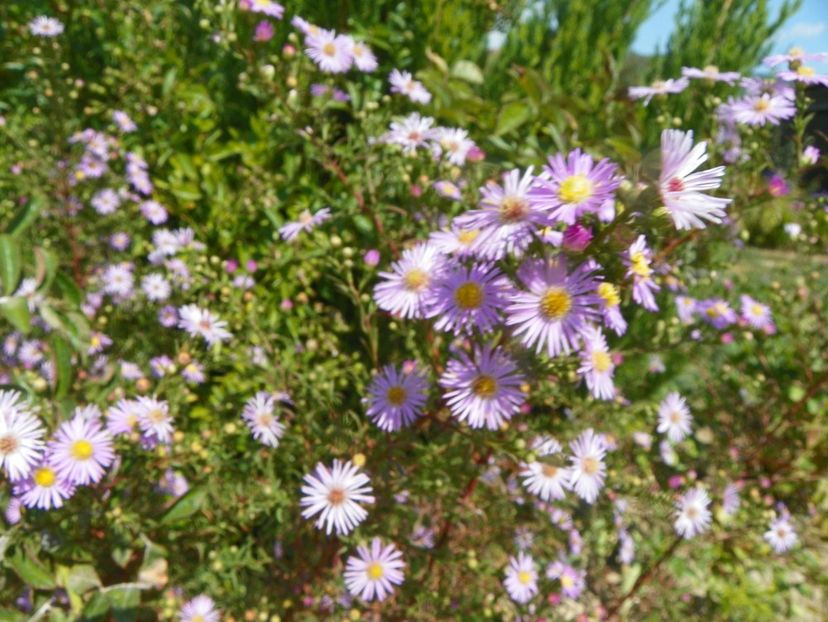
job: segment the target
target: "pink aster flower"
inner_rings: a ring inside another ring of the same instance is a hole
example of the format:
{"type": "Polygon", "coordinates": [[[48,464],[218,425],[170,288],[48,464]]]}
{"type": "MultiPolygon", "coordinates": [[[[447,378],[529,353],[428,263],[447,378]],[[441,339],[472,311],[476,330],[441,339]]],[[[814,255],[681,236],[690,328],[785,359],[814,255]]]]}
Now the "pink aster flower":
{"type": "Polygon", "coordinates": [[[179,618],[181,622],[219,622],[221,618],[221,613],[216,607],[213,599],[206,595],[198,595],[183,605],[179,613],[179,618]]]}
{"type": "Polygon", "coordinates": [[[636,303],[640,304],[649,311],[654,312],[659,308],[655,300],[654,294],[660,290],[660,286],[652,279],[653,270],[651,266],[652,252],[648,246],[644,235],[640,235],[630,247],[622,259],[628,269],[626,275],[633,278],[633,298],[636,303]]]}
{"type": "Polygon", "coordinates": [[[659,187],[664,204],[678,229],[704,228],[704,221],[720,223],[725,215],[724,210],[732,199],[713,197],[701,191],[717,189],[721,184],[725,169],[721,166],[703,171],[693,172],[708,159],[705,142],[693,145],[693,131],[664,130],[661,136],[661,170],[659,178],[659,187]]]}
{"type": "Polygon", "coordinates": [[[518,277],[528,291],[521,291],[512,296],[513,303],[506,309],[507,319],[505,324],[515,327],[514,333],[526,347],[534,347],[538,353],[545,349],[549,357],[554,357],[578,349],[581,335],[589,323],[596,321],[600,316],[597,308],[601,301],[594,293],[598,284],[595,279],[592,266],[583,264],[567,275],[567,261],[561,259],[557,261],[528,260],[519,268],[518,277]]]}
{"type": "Polygon", "coordinates": [[[475,329],[483,333],[488,332],[501,321],[501,311],[505,307],[510,289],[510,283],[496,267],[487,263],[476,263],[469,267],[457,265],[436,283],[434,289],[434,302],[428,315],[437,317],[434,326],[437,330],[450,331],[456,334],[470,332],[475,329]]]}
{"type": "Polygon", "coordinates": [[[382,601],[394,592],[394,586],[401,585],[404,579],[402,554],[394,543],[383,545],[381,538],[374,538],[371,542],[370,548],[366,546],[358,546],[357,555],[348,558],[344,575],[346,585],[350,594],[358,597],[367,602],[374,600],[382,601]]]}
{"type": "Polygon", "coordinates": [[[404,251],[400,259],[392,265],[392,272],[381,272],[380,277],[384,280],[375,287],[374,296],[378,306],[382,309],[406,318],[425,318],[434,296],[433,287],[435,280],[441,275],[444,265],[444,257],[429,243],[422,243],[404,251]]]}
{"type": "Polygon", "coordinates": [[[613,376],[615,365],[604,336],[600,329],[596,327],[590,327],[583,332],[583,348],[581,352],[581,363],[578,372],[584,379],[593,396],[598,399],[609,400],[613,399],[615,392],[613,381],[613,376]]]}
{"type": "Polygon", "coordinates": [[[814,165],[819,161],[820,157],[820,150],[814,146],[810,145],[805,147],[801,156],[800,161],[805,165],[814,165]]]}
{"type": "Polygon", "coordinates": [[[575,149],[565,157],[559,153],[550,157],[529,196],[532,204],[547,212],[553,221],[573,225],[578,218],[587,213],[597,213],[605,202],[613,198],[615,189],[619,186],[621,179],[617,176],[617,166],[606,158],[596,164],[588,154],[582,153],[580,149],[575,149]]]}
{"type": "Polygon", "coordinates": [[[711,298],[711,299],[700,301],[697,306],[700,317],[718,330],[722,330],[733,324],[737,321],[737,315],[727,302],[719,298],[711,298]]]}
{"type": "Polygon", "coordinates": [[[628,88],[628,94],[631,99],[644,99],[645,105],[648,105],[653,96],[679,93],[686,89],[689,84],[689,80],[685,77],[681,78],[655,81],[649,86],[637,86],[628,88]]]}
{"type": "Polygon", "coordinates": [[[372,72],[376,70],[378,66],[378,63],[376,57],[370,48],[364,42],[354,41],[350,51],[353,58],[354,63],[359,70],[365,72],[372,72]]]}
{"type": "Polygon", "coordinates": [[[424,376],[415,370],[410,373],[398,369],[391,365],[387,365],[379,373],[375,375],[368,389],[370,397],[364,400],[368,407],[366,413],[369,418],[381,429],[389,432],[398,430],[409,425],[422,414],[422,409],[427,400],[428,382],[424,376]]]}
{"type": "Polygon", "coordinates": [[[112,437],[108,431],[103,428],[98,420],[75,416],[74,418],[61,424],[50,446],[51,455],[50,462],[61,478],[73,483],[83,485],[95,483],[101,479],[115,458],[112,437]]]}
{"type": "Polygon", "coordinates": [[[485,346],[475,350],[473,358],[462,352],[456,358],[449,361],[439,382],[446,390],[444,397],[453,415],[461,421],[466,421],[471,428],[485,427],[491,430],[499,429],[518,412],[526,397],[519,389],[524,380],[513,360],[500,349],[485,346]]]}
{"type": "Polygon", "coordinates": [[[389,82],[391,85],[391,92],[404,95],[416,103],[426,104],[430,102],[432,96],[425,88],[421,82],[414,80],[410,72],[393,69],[389,76],[389,82]]]}
{"type": "Polygon", "coordinates": [[[491,259],[498,259],[508,254],[521,255],[532,241],[534,232],[550,223],[547,214],[530,201],[530,190],[535,180],[531,167],[522,174],[518,168],[503,174],[503,186],[490,182],[480,189],[482,197],[478,209],[471,210],[457,218],[455,222],[463,228],[479,230],[486,233],[477,245],[479,255],[491,259]]]}
{"type": "Polygon", "coordinates": [[[317,226],[331,218],[331,212],[330,208],[326,207],[319,210],[314,214],[311,214],[309,210],[305,210],[299,215],[299,219],[294,222],[290,222],[280,227],[279,232],[282,238],[286,241],[291,242],[302,232],[309,232],[317,226]]]}
{"type": "Polygon", "coordinates": [[[703,69],[686,67],[682,67],[682,75],[687,78],[694,79],[703,79],[712,82],[723,82],[731,86],[740,79],[741,74],[737,72],[721,72],[715,65],[707,65],[703,69]]]}
{"type": "Polygon", "coordinates": [[[474,141],[470,139],[467,131],[459,128],[449,128],[441,127],[435,129],[432,145],[432,149],[436,157],[441,155],[452,164],[459,166],[464,165],[471,150],[475,145],[474,141]]]}
{"type": "Polygon", "coordinates": [[[307,37],[306,42],[307,46],[306,53],[318,66],[323,71],[329,73],[342,73],[350,69],[353,62],[353,57],[351,52],[352,44],[352,39],[345,35],[339,35],[333,30],[323,30],[307,37]]]}
{"type": "Polygon", "coordinates": [[[760,330],[771,332],[775,329],[770,308],[766,305],[759,302],[747,295],[742,295],[740,300],[741,304],[741,316],[751,327],[760,330]]]}
{"type": "Polygon", "coordinates": [[[256,42],[266,42],[271,40],[275,34],[275,30],[273,24],[266,20],[262,20],[256,25],[253,40],[256,42]]]}
{"type": "Polygon", "coordinates": [[[778,95],[763,93],[746,97],[731,103],[731,109],[734,120],[739,123],[749,125],[757,125],[761,126],[767,124],[778,125],[780,121],[788,119],[794,116],[796,112],[796,107],[792,99],[778,95]]]}
{"type": "Polygon", "coordinates": [[[192,336],[200,336],[211,346],[229,339],[233,336],[226,328],[228,323],[206,309],[201,308],[193,304],[183,306],[179,310],[179,321],[178,326],[192,336]]]}
{"type": "Polygon", "coordinates": [[[45,37],[55,37],[63,33],[64,29],[64,25],[60,21],[55,18],[46,16],[38,16],[29,23],[29,30],[33,35],[45,37]]]}
{"type": "Polygon", "coordinates": [[[463,198],[459,187],[451,181],[445,180],[439,180],[434,182],[432,186],[439,196],[450,199],[454,201],[459,201],[463,198]]]}
{"type": "Polygon", "coordinates": [[[405,153],[410,154],[414,153],[418,147],[423,147],[427,145],[428,141],[435,136],[433,127],[434,119],[430,117],[424,117],[415,112],[405,118],[401,121],[393,121],[390,125],[389,131],[383,136],[383,140],[387,143],[401,145],[405,153]]]}

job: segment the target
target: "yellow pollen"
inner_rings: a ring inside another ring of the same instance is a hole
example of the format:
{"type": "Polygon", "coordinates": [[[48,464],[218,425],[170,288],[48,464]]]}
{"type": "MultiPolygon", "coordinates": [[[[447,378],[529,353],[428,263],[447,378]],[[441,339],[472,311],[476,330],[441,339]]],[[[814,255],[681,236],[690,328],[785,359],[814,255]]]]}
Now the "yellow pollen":
{"type": "Polygon", "coordinates": [[[488,398],[492,397],[497,392],[497,382],[492,376],[486,375],[480,375],[472,382],[472,392],[479,397],[488,398]]]}
{"type": "Polygon", "coordinates": [[[461,309],[476,309],[480,307],[483,300],[483,290],[477,283],[470,281],[464,283],[457,288],[454,293],[454,297],[457,304],[461,309]]]}
{"type": "Polygon", "coordinates": [[[528,212],[528,204],[523,198],[512,196],[508,196],[503,199],[500,208],[500,217],[503,222],[514,222],[522,220],[528,212]]]}
{"type": "Polygon", "coordinates": [[[313,216],[309,211],[305,210],[300,215],[298,219],[299,223],[303,224],[307,224],[313,222],[313,216]]]}
{"type": "Polygon", "coordinates": [[[760,316],[764,314],[764,310],[762,306],[756,304],[751,307],[751,312],[753,315],[760,316]]]}
{"type": "Polygon", "coordinates": [[[93,347],[97,347],[101,345],[101,341],[99,337],[97,335],[93,335],[90,339],[90,345],[93,347]]]}
{"type": "Polygon", "coordinates": [[[666,88],[666,82],[659,80],[657,80],[652,83],[651,87],[656,90],[662,90],[666,88]]]}
{"type": "Polygon", "coordinates": [[[331,489],[328,495],[328,500],[331,505],[336,506],[340,505],[346,500],[346,496],[344,491],[340,489],[331,489]]]}
{"type": "Polygon", "coordinates": [[[12,453],[17,450],[18,446],[18,441],[13,435],[9,435],[4,437],[0,438],[0,455],[7,455],[12,453]]]}
{"type": "Polygon", "coordinates": [[[366,573],[371,580],[378,580],[383,577],[384,571],[382,565],[376,562],[369,564],[366,570],[366,573]]]}
{"type": "Polygon", "coordinates": [[[560,577],[560,582],[562,587],[567,588],[571,588],[574,584],[574,580],[569,574],[565,574],[560,577]]]}
{"type": "Polygon", "coordinates": [[[585,175],[573,175],[564,180],[559,187],[559,197],[564,203],[576,204],[580,203],[591,197],[593,193],[593,184],[585,175]]]}
{"type": "Polygon", "coordinates": [[[589,475],[593,475],[599,471],[599,462],[595,459],[591,457],[588,457],[581,460],[581,467],[584,472],[589,475]]]}
{"type": "Polygon", "coordinates": [[[272,424],[273,420],[273,416],[266,413],[261,413],[257,418],[257,422],[260,426],[264,427],[268,427],[272,424]]]}
{"type": "Polygon", "coordinates": [[[323,46],[322,50],[325,55],[333,57],[336,53],[336,47],[333,43],[329,42],[323,46]]]}
{"type": "Polygon", "coordinates": [[[722,315],[721,310],[721,304],[717,303],[710,307],[706,310],[706,314],[711,318],[717,318],[722,315]]]}
{"type": "Polygon", "coordinates": [[[564,288],[556,287],[551,287],[543,296],[540,301],[540,312],[547,320],[558,320],[564,317],[570,310],[572,306],[572,300],[569,294],[564,288]]]}
{"type": "Polygon", "coordinates": [[[815,75],[815,71],[813,68],[802,65],[796,70],[798,75],[807,77],[811,77],[815,75]]]}
{"type": "Polygon", "coordinates": [[[42,467],[35,470],[33,478],[36,484],[41,487],[46,488],[51,487],[56,481],[56,475],[53,469],[46,467],[42,467]]]}
{"type": "Polygon", "coordinates": [[[791,47],[788,53],[791,56],[795,57],[799,57],[803,56],[805,52],[802,48],[798,47],[791,47]]]}
{"type": "Polygon", "coordinates": [[[147,416],[150,421],[157,424],[161,423],[165,420],[165,416],[164,412],[160,409],[155,409],[150,411],[147,416]]]}
{"type": "Polygon", "coordinates": [[[595,371],[599,373],[603,373],[609,370],[613,364],[609,353],[602,351],[594,351],[592,354],[592,364],[595,371]]]}
{"type": "Polygon", "coordinates": [[[386,397],[388,402],[395,406],[401,406],[405,402],[407,395],[407,391],[401,386],[397,385],[392,387],[387,390],[386,397]]]}
{"type": "Polygon", "coordinates": [[[457,238],[460,243],[465,246],[469,246],[476,240],[479,235],[480,231],[479,229],[470,229],[468,230],[463,230],[457,234],[457,238]]]}
{"type": "Polygon", "coordinates": [[[70,452],[73,457],[78,460],[87,460],[93,456],[93,446],[88,440],[82,439],[74,442],[71,447],[70,452]]]}
{"type": "Polygon", "coordinates": [[[755,102],[753,107],[755,111],[759,112],[763,112],[767,110],[770,106],[770,102],[766,97],[761,97],[755,102]]]}
{"type": "Polygon", "coordinates": [[[559,469],[553,465],[548,464],[544,464],[542,468],[542,472],[544,476],[550,478],[555,477],[559,469]]]}
{"type": "Polygon", "coordinates": [[[127,416],[126,421],[127,425],[131,428],[135,427],[137,423],[137,416],[133,414],[127,416]]]}
{"type": "Polygon", "coordinates": [[[620,305],[620,297],[618,289],[614,284],[603,282],[597,287],[597,293],[604,301],[607,307],[614,307],[620,305]]]}
{"type": "Polygon", "coordinates": [[[194,616],[190,618],[191,622],[205,622],[205,619],[203,615],[199,614],[195,614],[194,616]]]}
{"type": "Polygon", "coordinates": [[[404,286],[407,290],[415,292],[421,291],[427,287],[429,283],[429,278],[426,272],[418,268],[414,268],[406,273],[403,278],[404,286]]]}
{"type": "Polygon", "coordinates": [[[703,68],[703,71],[706,75],[711,76],[715,76],[719,74],[719,70],[717,66],[713,65],[708,65],[703,68]]]}
{"type": "Polygon", "coordinates": [[[518,580],[521,584],[526,585],[530,583],[532,579],[531,573],[527,571],[520,571],[518,574],[518,580]]]}
{"type": "Polygon", "coordinates": [[[631,259],[631,266],[633,273],[643,278],[648,278],[652,272],[647,259],[644,253],[639,251],[632,254],[631,259]]]}

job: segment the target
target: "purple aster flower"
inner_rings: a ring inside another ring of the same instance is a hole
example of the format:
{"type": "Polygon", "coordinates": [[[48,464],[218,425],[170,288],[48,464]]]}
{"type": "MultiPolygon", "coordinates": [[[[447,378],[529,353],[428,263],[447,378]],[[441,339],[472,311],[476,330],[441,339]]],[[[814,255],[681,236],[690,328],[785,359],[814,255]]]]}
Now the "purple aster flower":
{"type": "Polygon", "coordinates": [[[722,330],[737,321],[737,315],[725,300],[714,298],[698,302],[698,311],[701,317],[712,326],[718,330],[722,330]]]}
{"type": "Polygon", "coordinates": [[[163,326],[169,328],[176,326],[179,320],[177,309],[173,305],[168,305],[159,310],[158,316],[159,323],[163,326]]]}
{"type": "Polygon", "coordinates": [[[425,117],[415,112],[409,115],[400,121],[392,121],[388,132],[383,135],[382,140],[387,143],[392,144],[398,144],[402,146],[405,153],[410,154],[414,153],[418,147],[423,147],[435,136],[433,128],[434,119],[430,117],[425,117]]]}
{"type": "Polygon", "coordinates": [[[161,355],[150,359],[150,366],[153,376],[160,378],[166,375],[175,369],[174,363],[170,357],[166,355],[161,355]]]}
{"type": "Polygon", "coordinates": [[[56,433],[54,439],[50,444],[51,458],[50,463],[56,470],[60,477],[76,484],[84,485],[98,482],[115,459],[112,438],[109,432],[102,427],[99,420],[75,416],[74,418],[61,424],[56,433]]]}
{"type": "Polygon", "coordinates": [[[686,296],[678,296],[676,299],[676,307],[679,320],[684,324],[689,324],[693,323],[695,315],[697,311],[697,301],[693,298],[686,296]]]}
{"type": "Polygon", "coordinates": [[[153,443],[158,442],[167,443],[171,442],[173,434],[173,418],[169,411],[169,406],[167,402],[153,397],[139,396],[137,400],[136,410],[138,417],[138,421],[143,437],[153,443]]]}
{"type": "Polygon", "coordinates": [[[14,493],[22,502],[25,507],[46,510],[54,509],[62,507],[65,501],[75,494],[76,488],[74,484],[61,476],[54,466],[50,464],[47,457],[37,466],[33,470],[28,478],[15,484],[14,493]]]}
{"type": "Polygon", "coordinates": [[[682,75],[687,78],[694,79],[703,79],[712,82],[722,82],[731,85],[738,81],[741,77],[740,73],[736,72],[721,72],[715,65],[708,65],[702,69],[685,67],[682,68],[682,75]]]}
{"type": "Polygon", "coordinates": [[[187,479],[181,474],[168,468],[159,482],[158,487],[159,492],[173,496],[177,498],[183,496],[189,489],[189,485],[187,479]]]}
{"type": "Polygon", "coordinates": [[[631,99],[644,99],[645,105],[648,105],[652,97],[662,95],[679,93],[686,89],[689,84],[689,80],[685,77],[681,78],[655,81],[649,86],[636,86],[628,88],[628,94],[631,99]]]}
{"type": "Polygon", "coordinates": [[[592,231],[589,227],[585,227],[578,223],[576,223],[567,227],[563,234],[562,243],[563,248],[572,252],[581,252],[587,247],[593,238],[592,231]]]}
{"type": "Polygon", "coordinates": [[[55,37],[63,33],[64,29],[64,25],[60,21],[55,18],[46,16],[38,16],[29,23],[29,29],[32,34],[36,36],[49,37],[55,37]]]}
{"type": "Polygon", "coordinates": [[[775,332],[775,327],[770,308],[766,305],[759,302],[747,295],[742,295],[740,300],[741,302],[741,315],[745,322],[753,328],[761,330],[770,333],[775,332]]]}
{"type": "Polygon", "coordinates": [[[600,282],[597,286],[596,293],[600,301],[600,308],[604,325],[612,330],[619,336],[624,334],[627,328],[627,324],[622,315],[620,309],[620,294],[617,286],[608,282],[600,282]]]}
{"type": "Polygon", "coordinates": [[[777,173],[773,173],[768,179],[768,191],[771,196],[778,197],[785,196],[790,193],[790,187],[782,176],[777,173]]]}
{"type": "Polygon", "coordinates": [[[149,200],[141,203],[140,206],[140,211],[148,221],[155,225],[161,224],[167,221],[168,217],[166,209],[159,203],[153,200],[149,200]]]}
{"type": "Polygon", "coordinates": [[[731,108],[733,116],[736,122],[748,125],[763,125],[767,124],[778,125],[780,121],[792,118],[796,112],[796,107],[792,99],[778,95],[767,93],[746,96],[732,103],[731,108]]]}
{"type": "Polygon", "coordinates": [[[801,65],[795,69],[780,72],[777,76],[779,79],[791,82],[799,82],[811,86],[815,85],[828,86],[828,75],[817,74],[813,68],[805,65],[801,65]]]}
{"type": "Polygon", "coordinates": [[[96,354],[101,352],[113,343],[111,338],[104,334],[98,331],[93,331],[90,336],[89,346],[87,352],[89,354],[96,354]]]}
{"type": "Polygon", "coordinates": [[[701,191],[717,189],[721,184],[725,170],[723,165],[703,171],[693,172],[709,158],[706,152],[706,141],[693,146],[693,131],[664,130],[661,136],[661,170],[659,178],[659,187],[662,199],[675,224],[677,229],[704,228],[704,220],[719,224],[725,216],[725,209],[732,199],[713,197],[701,191]]]}
{"type": "Polygon", "coordinates": [[[222,616],[220,611],[216,607],[214,601],[209,596],[201,594],[184,604],[179,613],[180,622],[220,622],[222,616]]]}
{"type": "Polygon", "coordinates": [[[520,169],[515,169],[503,175],[503,187],[491,181],[481,188],[482,197],[479,209],[472,210],[455,219],[456,224],[465,229],[478,229],[486,233],[478,244],[478,254],[490,259],[498,259],[508,254],[521,255],[532,241],[534,232],[540,227],[549,224],[548,215],[530,200],[530,189],[535,181],[531,167],[521,176],[520,169]]]}
{"type": "Polygon", "coordinates": [[[804,148],[800,161],[805,165],[812,165],[816,164],[819,160],[820,156],[820,150],[816,147],[811,145],[804,148]]]}
{"type": "Polygon", "coordinates": [[[105,215],[115,212],[121,203],[121,197],[115,190],[109,189],[104,189],[97,192],[93,197],[91,201],[92,206],[98,214],[105,215]]]}
{"type": "Polygon", "coordinates": [[[383,545],[381,538],[374,538],[371,543],[370,549],[366,546],[358,546],[358,556],[352,556],[348,558],[344,575],[345,582],[349,592],[367,602],[375,599],[381,601],[393,593],[395,585],[399,585],[404,581],[402,554],[394,544],[383,545]]]}
{"type": "Polygon", "coordinates": [[[769,67],[773,67],[785,62],[792,63],[800,63],[808,61],[814,61],[818,62],[823,60],[828,59],[828,52],[814,53],[807,53],[799,47],[793,47],[785,54],[777,54],[771,55],[763,59],[763,63],[769,67]]]}
{"type": "Polygon", "coordinates": [[[640,235],[630,247],[622,259],[628,269],[626,275],[633,278],[633,300],[649,311],[654,312],[658,310],[658,306],[653,295],[660,290],[660,286],[652,279],[653,270],[651,266],[652,252],[647,245],[645,235],[640,235]]]}
{"type": "Polygon", "coordinates": [[[447,180],[438,180],[432,184],[432,186],[439,196],[455,201],[460,201],[462,198],[462,194],[460,188],[455,184],[447,180]]]}
{"type": "Polygon", "coordinates": [[[279,442],[285,431],[285,425],[280,422],[278,417],[275,413],[276,401],[273,394],[264,391],[260,391],[247,401],[242,412],[242,417],[256,440],[269,447],[278,447],[279,442]]]}
{"type": "Polygon", "coordinates": [[[300,215],[298,221],[285,224],[279,230],[281,236],[284,240],[289,242],[294,240],[302,231],[308,232],[320,224],[330,219],[331,215],[331,209],[326,207],[321,209],[312,215],[309,210],[304,210],[300,215]]]}
{"type": "Polygon", "coordinates": [[[181,371],[181,374],[187,383],[197,385],[203,383],[206,378],[204,367],[199,361],[192,361],[184,366],[181,371]]]}
{"type": "Polygon", "coordinates": [[[460,258],[464,258],[477,255],[479,250],[485,246],[487,237],[495,230],[491,229],[482,230],[477,228],[462,227],[455,222],[448,231],[434,231],[429,238],[429,243],[435,247],[439,252],[448,255],[453,255],[460,258]]]}
{"type": "Polygon", "coordinates": [[[590,327],[583,332],[583,348],[581,352],[581,364],[577,372],[585,379],[588,388],[596,399],[610,400],[614,398],[615,388],[613,384],[613,375],[615,366],[604,336],[600,329],[596,327],[590,327]]]}
{"type": "Polygon", "coordinates": [[[375,375],[368,389],[370,397],[363,400],[367,406],[366,415],[381,429],[389,432],[398,430],[409,425],[420,416],[427,399],[428,382],[425,377],[416,370],[410,373],[397,369],[392,365],[387,365],[379,373],[375,375]]]}
{"type": "Polygon", "coordinates": [[[476,145],[469,137],[468,132],[464,129],[439,127],[435,129],[432,145],[432,151],[435,157],[443,156],[452,164],[459,166],[464,165],[469,154],[476,145]]]}
{"type": "Polygon", "coordinates": [[[485,427],[491,430],[499,429],[518,412],[526,397],[519,389],[525,378],[518,372],[515,362],[500,349],[484,346],[475,350],[473,359],[461,351],[458,357],[449,361],[445,371],[440,379],[440,383],[446,390],[444,397],[453,415],[473,428],[485,427]]]}
{"type": "Polygon", "coordinates": [[[615,189],[619,186],[621,179],[617,174],[617,166],[606,158],[595,164],[591,156],[576,149],[565,157],[560,153],[550,157],[529,196],[532,204],[547,212],[553,222],[563,222],[571,226],[580,217],[587,213],[598,213],[605,201],[613,199],[615,189]]]}
{"type": "Polygon", "coordinates": [[[110,246],[114,249],[120,251],[125,251],[129,247],[131,240],[130,236],[125,232],[115,232],[110,236],[109,241],[110,246]]]}
{"type": "Polygon", "coordinates": [[[506,309],[507,318],[506,325],[515,326],[514,333],[526,347],[534,347],[539,354],[544,348],[550,357],[566,354],[578,347],[581,334],[590,322],[598,321],[599,315],[598,307],[600,300],[594,292],[598,285],[593,274],[593,267],[586,264],[577,267],[571,274],[567,274],[567,262],[563,259],[556,261],[528,260],[519,268],[518,277],[528,291],[522,291],[512,296],[513,303],[506,309]]]}
{"type": "Polygon", "coordinates": [[[77,168],[76,175],[77,179],[81,180],[85,178],[94,179],[100,178],[108,171],[108,167],[105,162],[98,158],[89,154],[85,154],[82,158],[77,168]]]}
{"type": "Polygon", "coordinates": [[[375,287],[374,296],[378,306],[382,309],[405,318],[425,318],[434,298],[433,285],[442,272],[444,259],[433,246],[427,243],[423,243],[404,251],[400,259],[392,265],[392,272],[380,272],[380,277],[384,280],[375,287]]]}
{"type": "Polygon", "coordinates": [[[537,574],[536,566],[532,557],[524,552],[520,552],[517,557],[511,557],[505,572],[504,586],[511,599],[518,603],[523,604],[529,602],[538,593],[537,574]]]}
{"type": "Polygon", "coordinates": [[[124,133],[130,133],[137,130],[137,126],[127,113],[121,110],[115,110],[112,114],[112,118],[120,131],[124,133]]]}
{"type": "Polygon", "coordinates": [[[594,503],[603,484],[606,472],[606,466],[604,462],[607,448],[603,435],[596,434],[591,428],[586,430],[569,444],[573,454],[569,459],[571,463],[569,470],[570,478],[568,484],[570,489],[574,490],[578,496],[590,504],[594,503]]]}
{"type": "Polygon", "coordinates": [[[434,325],[437,330],[459,333],[470,332],[475,329],[485,334],[501,321],[501,313],[506,304],[511,284],[496,267],[487,263],[478,263],[468,267],[457,265],[434,285],[434,302],[428,315],[437,317],[434,325]]]}
{"type": "Polygon", "coordinates": [[[425,88],[421,82],[414,80],[411,73],[394,69],[389,76],[389,82],[391,85],[391,92],[401,94],[408,97],[412,102],[426,104],[430,102],[432,96],[425,88]]]}
{"type": "Polygon", "coordinates": [[[368,45],[362,42],[354,41],[351,49],[351,53],[354,63],[359,70],[365,72],[372,72],[377,69],[378,65],[376,57],[368,45]]]}
{"type": "Polygon", "coordinates": [[[124,435],[128,435],[138,430],[138,403],[134,400],[122,398],[115,404],[107,409],[106,418],[106,426],[112,436],[124,435]]]}
{"type": "Polygon", "coordinates": [[[339,35],[333,30],[320,29],[317,33],[310,35],[306,38],[306,53],[318,66],[323,72],[332,73],[341,73],[349,70],[353,62],[352,50],[353,42],[351,38],[345,35],[339,35]]]}
{"type": "Polygon", "coordinates": [[[240,0],[240,9],[262,14],[279,19],[281,19],[284,13],[284,7],[280,4],[271,0],[240,0]]]}
{"type": "Polygon", "coordinates": [[[585,575],[584,571],[579,570],[570,565],[559,560],[550,564],[546,570],[546,576],[550,579],[556,579],[560,582],[561,588],[561,593],[566,597],[572,599],[578,599],[585,587],[585,575]]]}
{"type": "Polygon", "coordinates": [[[262,20],[256,25],[253,40],[257,42],[266,42],[271,40],[274,35],[274,28],[272,24],[266,20],[262,20]]]}

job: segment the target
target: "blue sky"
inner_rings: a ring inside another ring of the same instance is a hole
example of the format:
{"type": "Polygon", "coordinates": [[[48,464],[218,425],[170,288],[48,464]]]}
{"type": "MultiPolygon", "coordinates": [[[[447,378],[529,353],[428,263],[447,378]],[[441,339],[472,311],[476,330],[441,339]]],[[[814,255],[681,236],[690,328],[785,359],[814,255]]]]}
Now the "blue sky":
{"type": "MultiPolygon", "coordinates": [[[[774,40],[772,52],[784,52],[795,45],[809,52],[828,51],[828,0],[804,0],[801,8],[782,28],[774,40]]],[[[659,46],[663,48],[673,28],[673,19],[680,0],[667,0],[662,8],[651,16],[640,28],[634,46],[635,51],[646,54],[651,53],[659,46]]],[[[828,62],[812,64],[814,68],[822,72],[828,72],[828,62]]],[[[775,12],[782,3],[782,0],[771,0],[770,5],[775,12]]],[[[721,67],[723,71],[728,67],[721,67]]]]}

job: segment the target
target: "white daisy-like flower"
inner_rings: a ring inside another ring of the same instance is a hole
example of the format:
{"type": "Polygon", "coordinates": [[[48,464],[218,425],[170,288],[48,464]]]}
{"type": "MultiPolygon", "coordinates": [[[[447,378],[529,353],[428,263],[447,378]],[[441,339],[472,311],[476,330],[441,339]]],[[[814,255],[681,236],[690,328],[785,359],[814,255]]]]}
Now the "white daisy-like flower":
{"type": "Polygon", "coordinates": [[[402,554],[393,543],[384,546],[379,538],[373,538],[370,548],[366,546],[358,546],[358,556],[349,557],[344,575],[346,586],[351,594],[359,597],[365,601],[377,600],[382,601],[392,593],[395,585],[399,585],[404,581],[402,554]]]}
{"type": "Polygon", "coordinates": [[[186,331],[190,336],[201,336],[211,346],[219,342],[225,341],[231,338],[232,334],[226,329],[228,323],[220,319],[208,310],[201,308],[193,304],[183,306],[179,310],[179,327],[186,331]]]}
{"type": "Polygon", "coordinates": [[[163,443],[167,443],[171,442],[173,433],[173,418],[169,411],[169,406],[167,402],[163,400],[159,400],[154,397],[139,396],[135,408],[138,419],[138,424],[145,437],[151,438],[163,443]]]}
{"type": "Polygon", "coordinates": [[[160,274],[153,273],[144,276],[141,283],[141,287],[148,299],[154,301],[163,301],[170,297],[171,291],[171,286],[168,280],[160,274]]]}
{"type": "Polygon", "coordinates": [[[275,399],[271,393],[260,391],[247,401],[242,412],[242,417],[256,440],[270,447],[277,447],[285,431],[285,427],[274,413],[275,409],[275,399]]]}
{"type": "Polygon", "coordinates": [[[29,23],[29,28],[31,33],[37,36],[54,37],[63,33],[64,29],[64,25],[56,18],[45,16],[38,16],[29,23]]]}
{"type": "Polygon", "coordinates": [[[692,417],[684,399],[678,392],[670,392],[660,404],[658,414],[658,424],[657,431],[666,435],[671,442],[679,442],[685,438],[690,434],[692,427],[692,417]]]}
{"type": "Polygon", "coordinates": [[[578,496],[591,504],[596,500],[600,489],[603,485],[606,471],[604,460],[606,453],[606,445],[602,435],[597,435],[591,428],[584,431],[576,440],[569,444],[573,454],[570,458],[571,464],[569,471],[570,476],[568,483],[569,488],[575,491],[578,496]]]}
{"type": "Polygon", "coordinates": [[[314,472],[304,476],[305,485],[300,489],[304,495],[299,504],[303,507],[302,516],[307,519],[318,515],[316,522],[317,529],[324,529],[328,535],[333,531],[340,535],[348,534],[367,517],[368,513],[359,503],[374,503],[375,500],[369,478],[349,461],[344,463],[335,459],[330,469],[321,463],[317,464],[314,472]]]}
{"type": "Polygon", "coordinates": [[[552,464],[551,457],[560,454],[562,447],[555,439],[545,438],[540,441],[537,451],[540,456],[547,460],[535,460],[524,465],[521,474],[524,485],[530,493],[534,494],[544,501],[549,501],[563,499],[565,495],[565,488],[570,478],[569,469],[563,466],[552,464]]]}
{"type": "Polygon", "coordinates": [[[179,613],[179,619],[183,622],[219,622],[221,615],[220,611],[216,609],[215,603],[209,596],[203,595],[199,595],[184,604],[179,613]]]}
{"type": "Polygon", "coordinates": [[[16,481],[27,477],[40,459],[44,446],[43,438],[45,430],[40,420],[32,413],[19,392],[15,391],[0,391],[0,463],[10,480],[16,481]]]}
{"type": "Polygon", "coordinates": [[[768,530],[764,534],[764,538],[772,547],[776,553],[780,554],[786,552],[792,548],[798,540],[797,535],[787,516],[783,516],[775,518],[771,523],[768,530]]]}
{"type": "Polygon", "coordinates": [[[676,518],[674,525],[676,532],[687,540],[704,532],[709,528],[711,521],[711,513],[709,509],[711,501],[707,492],[704,488],[697,486],[684,494],[676,504],[676,518]]]}
{"type": "Polygon", "coordinates": [[[505,576],[504,585],[509,595],[514,601],[522,604],[531,600],[538,592],[537,577],[538,579],[537,570],[533,558],[527,554],[522,552],[516,557],[511,557],[505,572],[505,576]]]}

